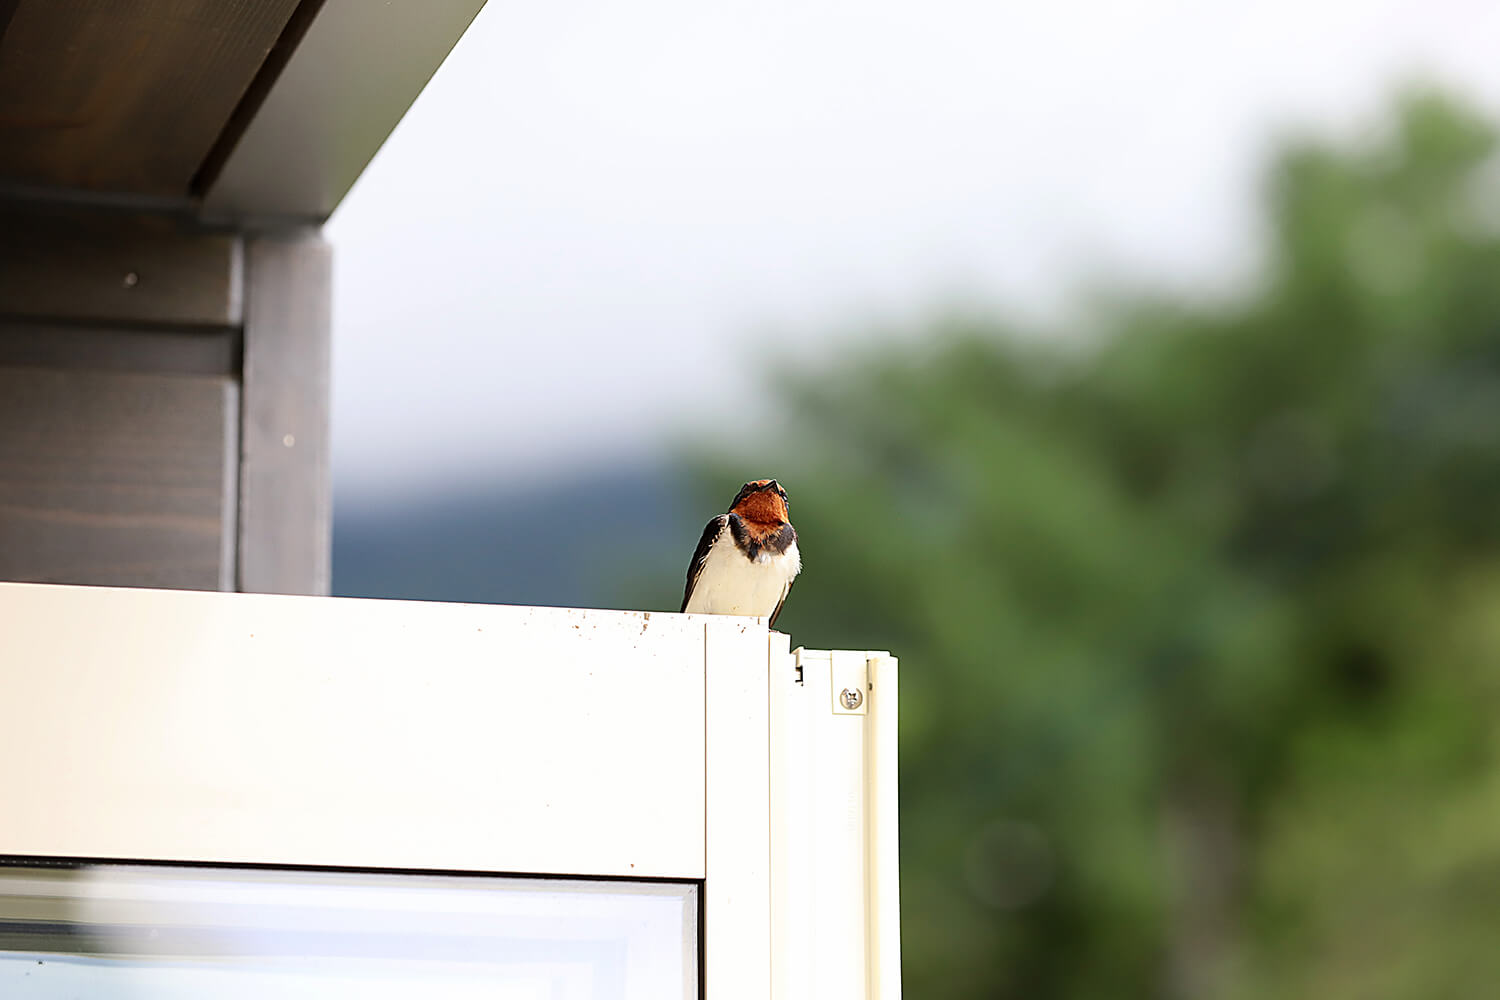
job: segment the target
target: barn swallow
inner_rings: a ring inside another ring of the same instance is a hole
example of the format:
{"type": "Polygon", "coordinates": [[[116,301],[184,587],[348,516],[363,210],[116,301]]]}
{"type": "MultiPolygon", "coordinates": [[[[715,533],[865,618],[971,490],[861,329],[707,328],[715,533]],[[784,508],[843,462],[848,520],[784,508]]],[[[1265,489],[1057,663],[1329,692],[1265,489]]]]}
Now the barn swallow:
{"type": "Polygon", "coordinates": [[[795,530],[789,521],[789,508],[786,491],[773,479],[748,482],[739,491],[726,513],[716,516],[707,523],[688,570],[682,612],[768,617],[773,627],[801,565],[795,530]]]}

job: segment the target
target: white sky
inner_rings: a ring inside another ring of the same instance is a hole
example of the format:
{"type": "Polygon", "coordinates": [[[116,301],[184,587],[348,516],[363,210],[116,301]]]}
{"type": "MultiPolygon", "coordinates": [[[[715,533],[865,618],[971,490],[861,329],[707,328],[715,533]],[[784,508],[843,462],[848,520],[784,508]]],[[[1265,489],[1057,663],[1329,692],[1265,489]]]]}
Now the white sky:
{"type": "Polygon", "coordinates": [[[602,456],[661,452],[689,428],[723,428],[729,404],[763,392],[785,355],[829,358],[862,317],[909,317],[956,297],[1048,310],[1081,275],[1118,272],[1216,286],[1254,259],[1254,184],[1271,137],[1291,123],[1353,134],[1404,78],[1434,78],[1492,109],[1500,105],[1500,4],[1470,0],[1263,0],[1259,3],[1078,0],[998,4],[976,0],[633,0],[490,1],[328,225],[335,252],[334,469],[340,496],[400,492],[475,469],[533,481],[602,456]]]}

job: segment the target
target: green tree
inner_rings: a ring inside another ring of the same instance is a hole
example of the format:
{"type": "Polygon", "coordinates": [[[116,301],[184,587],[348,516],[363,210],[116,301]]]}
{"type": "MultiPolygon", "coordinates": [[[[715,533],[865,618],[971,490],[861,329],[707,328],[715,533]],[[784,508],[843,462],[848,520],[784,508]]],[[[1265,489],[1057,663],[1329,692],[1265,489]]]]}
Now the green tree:
{"type": "Polygon", "coordinates": [[[1046,337],[982,317],[948,318],[906,346],[874,349],[861,361],[788,390],[788,455],[732,467],[715,462],[719,486],[752,465],[790,485],[806,573],[780,622],[799,644],[891,649],[902,658],[903,960],[910,997],[1220,998],[1485,996],[1500,977],[1487,919],[1500,910],[1500,190],[1496,190],[1495,135],[1483,119],[1448,99],[1422,92],[1399,101],[1383,137],[1354,148],[1306,143],[1285,150],[1268,174],[1268,231],[1273,235],[1262,281],[1236,301],[1203,304],[1163,296],[1124,297],[1105,312],[1103,337],[1046,337]]]}

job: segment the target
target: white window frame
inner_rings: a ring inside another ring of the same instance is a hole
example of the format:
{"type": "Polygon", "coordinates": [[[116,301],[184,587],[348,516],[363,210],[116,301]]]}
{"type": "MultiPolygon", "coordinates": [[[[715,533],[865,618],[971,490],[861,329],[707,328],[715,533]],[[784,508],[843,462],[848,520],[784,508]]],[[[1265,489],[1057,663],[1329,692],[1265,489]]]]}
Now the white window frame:
{"type": "Polygon", "coordinates": [[[790,650],[788,638],[756,619],[640,612],[468,605],[0,583],[0,857],[159,861],[698,881],[702,885],[701,988],[706,997],[819,998],[900,996],[896,813],[896,661],[884,653],[790,650]]]}

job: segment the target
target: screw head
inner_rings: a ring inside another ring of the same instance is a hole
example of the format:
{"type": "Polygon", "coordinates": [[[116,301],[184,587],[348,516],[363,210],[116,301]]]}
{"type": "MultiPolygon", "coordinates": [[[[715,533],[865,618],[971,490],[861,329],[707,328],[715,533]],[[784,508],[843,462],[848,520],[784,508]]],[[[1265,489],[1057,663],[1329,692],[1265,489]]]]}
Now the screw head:
{"type": "Polygon", "coordinates": [[[861,704],[863,700],[863,695],[861,691],[855,688],[844,688],[839,695],[839,700],[843,707],[849,710],[857,709],[861,704]]]}

